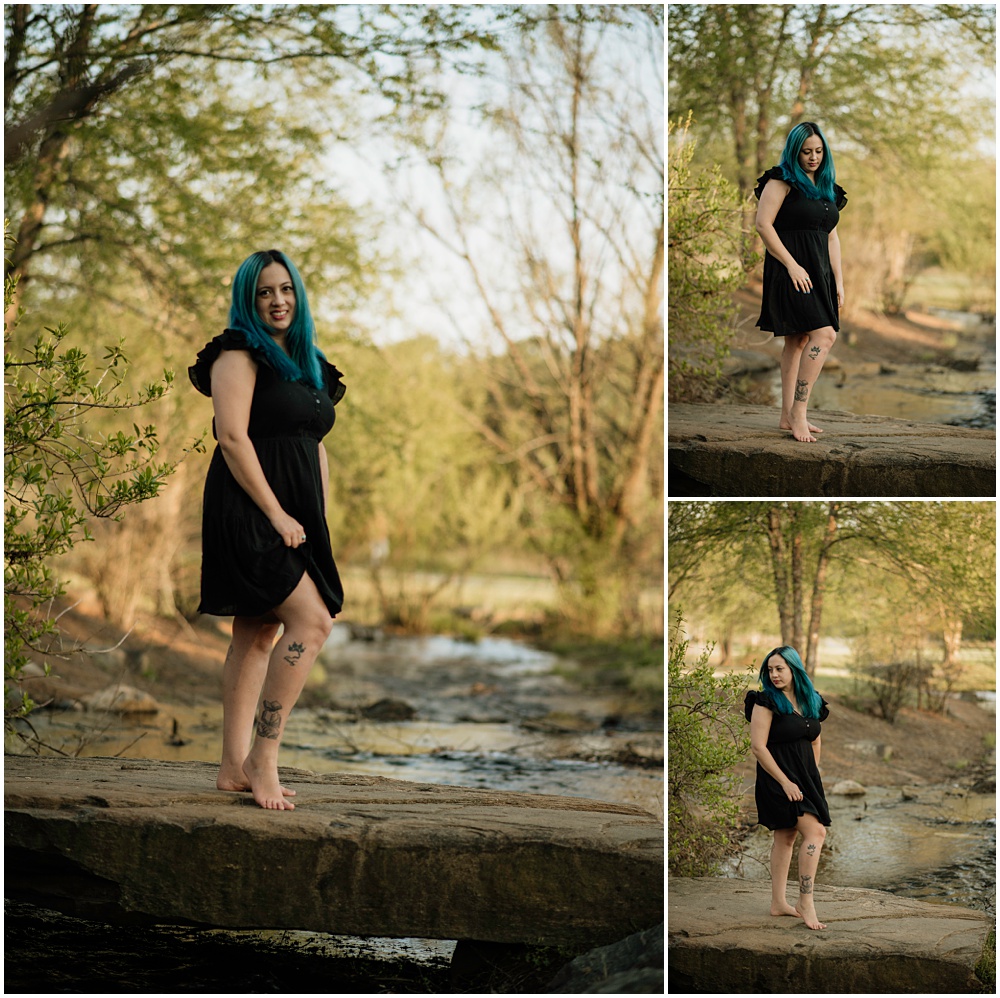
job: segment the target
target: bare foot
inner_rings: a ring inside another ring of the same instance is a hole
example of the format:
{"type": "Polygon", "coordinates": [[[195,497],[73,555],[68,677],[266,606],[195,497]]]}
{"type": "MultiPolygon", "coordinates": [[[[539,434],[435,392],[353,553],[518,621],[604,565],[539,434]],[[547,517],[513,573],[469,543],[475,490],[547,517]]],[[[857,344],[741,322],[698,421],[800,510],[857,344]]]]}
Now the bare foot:
{"type": "Polygon", "coordinates": [[[802,918],[809,929],[817,930],[827,928],[824,923],[819,922],[813,904],[805,905],[800,901],[795,907],[795,912],[802,918]]]}
{"type": "Polygon", "coordinates": [[[770,912],[772,916],[784,916],[801,917],[797,910],[785,901],[781,903],[772,903],[770,912]]]}
{"type": "MultiPolygon", "coordinates": [[[[222,765],[217,780],[217,789],[229,792],[246,792],[251,790],[250,784],[242,768],[234,770],[227,766],[222,765]]],[[[282,794],[287,797],[296,795],[297,791],[281,786],[282,794]]]]}
{"type": "Polygon", "coordinates": [[[815,442],[816,438],[810,433],[808,421],[803,417],[800,419],[793,418],[790,429],[795,439],[804,442],[815,442]]]}
{"type": "Polygon", "coordinates": [[[248,781],[256,803],[261,807],[266,809],[291,810],[296,806],[290,801],[285,799],[282,788],[278,780],[277,767],[257,767],[249,756],[243,765],[243,770],[248,781]]]}
{"type": "MultiPolygon", "coordinates": [[[[779,429],[792,430],[791,420],[790,417],[783,414],[779,423],[779,429]]],[[[808,429],[811,433],[822,433],[823,429],[809,422],[807,423],[808,429]]]]}

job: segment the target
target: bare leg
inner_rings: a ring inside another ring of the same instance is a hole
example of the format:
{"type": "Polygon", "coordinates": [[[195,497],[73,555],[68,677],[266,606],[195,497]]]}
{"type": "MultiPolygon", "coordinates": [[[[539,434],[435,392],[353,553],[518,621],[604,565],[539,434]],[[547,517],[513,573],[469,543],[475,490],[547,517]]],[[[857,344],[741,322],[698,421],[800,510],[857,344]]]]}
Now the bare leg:
{"type": "Polygon", "coordinates": [[[233,621],[233,636],[223,670],[223,704],[224,710],[222,759],[217,782],[218,789],[229,791],[244,791],[250,788],[242,767],[250,750],[257,708],[275,638],[280,626],[278,618],[256,617],[235,617],[233,621]]]}
{"type": "Polygon", "coordinates": [[[771,914],[775,916],[788,915],[798,917],[800,913],[786,901],[786,887],[797,831],[797,829],[775,829],[770,858],[771,881],[772,891],[771,914]]]}
{"type": "Polygon", "coordinates": [[[790,411],[791,431],[795,439],[806,442],[812,442],[816,439],[810,431],[807,416],[808,399],[830,350],[836,340],[836,333],[832,327],[822,327],[807,334],[809,343],[801,356],[798,372],[795,377],[794,393],[790,411]]]}
{"type": "Polygon", "coordinates": [[[305,573],[295,591],[273,611],[285,627],[270,656],[262,692],[261,706],[256,728],[256,737],[242,767],[257,803],[262,807],[270,809],[293,809],[294,805],[283,797],[277,774],[278,749],[288,717],[300,694],[315,658],[330,633],[332,619],[312,579],[305,573]]]}
{"type": "MultiPolygon", "coordinates": [[[[809,339],[808,334],[794,334],[784,337],[781,365],[782,403],[779,429],[792,430],[791,408],[795,390],[796,381],[799,376],[799,367],[801,358],[809,339]]],[[[821,428],[809,423],[808,430],[813,433],[823,432],[821,428]]]]}
{"type": "Polygon", "coordinates": [[[826,835],[826,829],[813,814],[805,814],[799,817],[797,826],[804,836],[798,853],[799,897],[795,909],[810,929],[823,929],[827,926],[819,921],[815,909],[813,893],[816,873],[822,848],[826,835]]]}

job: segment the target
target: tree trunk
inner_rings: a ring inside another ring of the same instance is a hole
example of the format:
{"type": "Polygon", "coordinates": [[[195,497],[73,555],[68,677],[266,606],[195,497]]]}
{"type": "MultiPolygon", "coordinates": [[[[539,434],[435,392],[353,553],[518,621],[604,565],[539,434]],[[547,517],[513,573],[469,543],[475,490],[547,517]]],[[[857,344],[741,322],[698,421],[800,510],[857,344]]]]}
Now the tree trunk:
{"type": "Polygon", "coordinates": [[[830,557],[830,551],[836,537],[839,503],[830,503],[825,531],[818,555],[812,595],[808,638],[805,662],[806,671],[810,677],[814,677],[818,664],[818,644],[825,592],[825,580],[830,557]]]}
{"type": "Polygon", "coordinates": [[[803,624],[803,606],[804,598],[802,577],[803,573],[802,533],[797,520],[797,515],[793,515],[792,522],[793,535],[792,540],[792,586],[793,626],[792,645],[801,656],[804,647],[803,624]]]}
{"type": "Polygon", "coordinates": [[[960,616],[950,614],[946,612],[942,616],[942,637],[944,649],[944,656],[941,666],[942,670],[948,670],[956,668],[959,664],[961,646],[963,634],[963,622],[960,616]]]}
{"type": "Polygon", "coordinates": [[[789,587],[787,557],[782,527],[780,510],[774,506],[770,506],[768,513],[767,531],[772,560],[772,568],[783,644],[791,644],[793,633],[793,613],[790,586],[789,587]]]}

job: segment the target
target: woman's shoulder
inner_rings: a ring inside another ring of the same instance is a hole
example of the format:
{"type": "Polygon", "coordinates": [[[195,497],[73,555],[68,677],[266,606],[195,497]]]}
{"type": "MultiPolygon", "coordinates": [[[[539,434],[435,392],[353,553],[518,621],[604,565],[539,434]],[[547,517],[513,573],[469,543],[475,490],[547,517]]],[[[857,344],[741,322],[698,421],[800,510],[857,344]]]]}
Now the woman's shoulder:
{"type": "Polygon", "coordinates": [[[840,210],[848,203],[848,200],[845,189],[841,186],[835,183],[834,188],[835,197],[834,199],[836,207],[840,210]]]}
{"type": "Polygon", "coordinates": [[[758,178],[754,191],[756,198],[760,199],[768,182],[772,180],[778,181],[791,191],[792,187],[785,179],[783,170],[780,165],[776,165],[768,170],[758,178]]]}
{"type": "Polygon", "coordinates": [[[215,362],[223,352],[237,350],[246,351],[255,362],[266,361],[263,353],[249,344],[244,334],[238,330],[228,328],[207,343],[197,355],[196,363],[188,368],[189,378],[196,389],[204,395],[211,397],[211,369],[215,362]]]}
{"type": "Polygon", "coordinates": [[[341,400],[346,392],[346,386],[343,381],[343,374],[320,352],[319,359],[327,391],[335,406],[341,400]]]}
{"type": "Polygon", "coordinates": [[[751,690],[746,693],[744,704],[745,718],[750,721],[754,705],[758,705],[771,711],[777,713],[777,708],[770,694],[766,692],[751,690]]]}
{"type": "Polygon", "coordinates": [[[826,720],[830,714],[828,701],[818,693],[816,694],[820,697],[821,705],[818,718],[821,722],[826,720]]]}

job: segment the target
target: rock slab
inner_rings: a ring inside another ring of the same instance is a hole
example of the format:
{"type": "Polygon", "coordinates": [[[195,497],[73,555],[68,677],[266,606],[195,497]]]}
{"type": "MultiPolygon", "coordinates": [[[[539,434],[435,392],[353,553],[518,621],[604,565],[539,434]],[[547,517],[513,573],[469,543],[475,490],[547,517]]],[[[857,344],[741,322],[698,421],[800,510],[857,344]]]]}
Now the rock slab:
{"type": "Polygon", "coordinates": [[[710,404],[672,404],[668,406],[668,456],[672,498],[685,495],[779,497],[992,497],[996,495],[995,432],[832,411],[815,411],[809,415],[825,430],[814,443],[799,442],[777,427],[778,409],[765,406],[710,404]]]}
{"type": "MultiPolygon", "coordinates": [[[[812,932],[797,918],[770,915],[770,883],[708,877],[668,879],[668,965],[671,990],[716,993],[898,993],[962,994],[982,991],[974,970],[994,921],[982,911],[898,897],[885,892],[852,888],[817,887],[815,905],[827,929],[812,932]]],[[[787,895],[793,898],[795,887],[790,882],[787,895]]]]}
{"type": "Polygon", "coordinates": [[[211,764],[6,756],[5,765],[6,895],[86,917],[148,916],[160,920],[234,928],[296,928],[350,935],[460,939],[570,946],[578,953],[663,921],[663,825],[638,807],[584,799],[443,786],[356,775],[321,776],[282,768],[282,780],[296,788],[295,811],[264,811],[247,794],[223,793],[213,787],[217,768],[211,764]]]}

